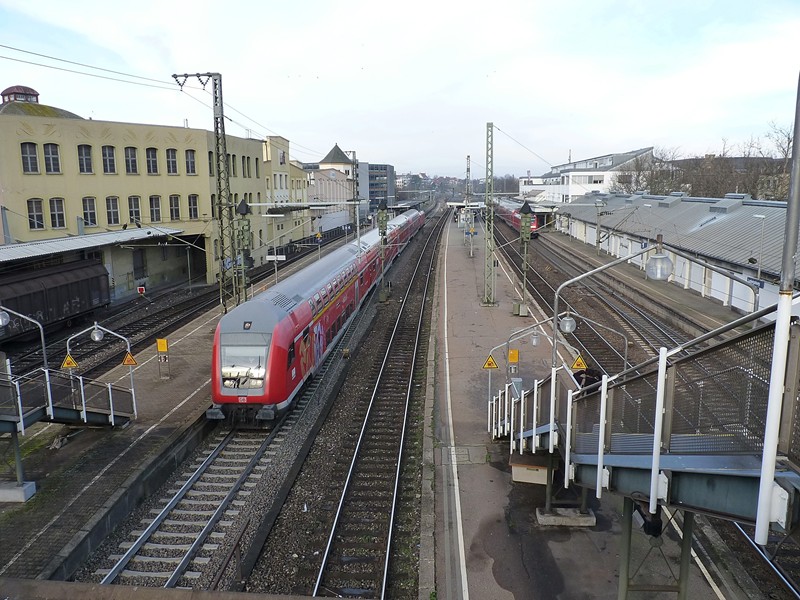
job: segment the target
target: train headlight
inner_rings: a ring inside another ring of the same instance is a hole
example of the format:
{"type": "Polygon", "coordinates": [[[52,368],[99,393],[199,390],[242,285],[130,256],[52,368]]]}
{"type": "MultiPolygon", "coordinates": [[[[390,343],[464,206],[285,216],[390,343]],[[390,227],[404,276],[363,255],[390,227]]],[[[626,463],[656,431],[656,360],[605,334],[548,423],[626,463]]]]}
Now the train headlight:
{"type": "Polygon", "coordinates": [[[251,378],[249,381],[249,387],[252,388],[259,388],[263,387],[264,381],[263,379],[259,378],[251,378]]]}

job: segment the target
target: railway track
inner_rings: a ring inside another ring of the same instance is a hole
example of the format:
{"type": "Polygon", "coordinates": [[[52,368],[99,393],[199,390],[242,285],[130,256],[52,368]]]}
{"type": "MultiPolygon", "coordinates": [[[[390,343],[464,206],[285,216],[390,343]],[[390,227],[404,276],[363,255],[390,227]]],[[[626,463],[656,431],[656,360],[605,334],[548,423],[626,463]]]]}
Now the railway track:
{"type": "Polygon", "coordinates": [[[436,254],[431,247],[417,266],[418,272],[404,298],[387,350],[377,372],[370,376],[376,381],[360,433],[356,441],[351,462],[323,555],[313,594],[340,597],[382,598],[386,595],[395,518],[408,413],[417,373],[417,359],[424,360],[420,341],[426,302],[431,286],[431,278],[436,254]]]}
{"type": "Polygon", "coordinates": [[[323,556],[323,562],[314,590],[314,595],[348,596],[382,598],[385,594],[392,535],[409,402],[412,392],[429,277],[415,278],[415,285],[425,286],[424,292],[407,294],[379,372],[373,375],[377,380],[354,451],[342,494],[323,556]]]}
{"type": "Polygon", "coordinates": [[[162,499],[163,507],[151,509],[153,517],[146,522],[144,530],[132,531],[133,541],[121,544],[122,555],[111,555],[109,559],[115,561],[112,567],[96,571],[96,575],[102,576],[101,584],[111,584],[117,581],[129,585],[172,587],[190,587],[201,575],[203,568],[212,559],[205,555],[217,550],[216,540],[224,538],[238,513],[238,507],[244,505],[264,470],[268,468],[271,458],[266,451],[276,445],[275,438],[284,426],[291,426],[291,421],[278,424],[271,433],[232,430],[214,435],[205,458],[191,471],[184,473],[185,479],[169,497],[162,499]]]}

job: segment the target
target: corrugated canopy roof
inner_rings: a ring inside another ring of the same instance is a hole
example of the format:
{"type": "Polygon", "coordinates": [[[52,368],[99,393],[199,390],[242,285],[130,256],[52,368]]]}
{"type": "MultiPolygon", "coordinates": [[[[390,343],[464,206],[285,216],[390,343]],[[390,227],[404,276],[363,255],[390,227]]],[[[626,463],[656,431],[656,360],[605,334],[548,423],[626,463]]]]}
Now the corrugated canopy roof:
{"type": "Polygon", "coordinates": [[[183,230],[143,227],[117,231],[83,235],[5,245],[0,246],[0,263],[29,258],[99,247],[138,241],[143,239],[163,237],[180,234],[183,230]]]}
{"type": "Polygon", "coordinates": [[[719,261],[749,269],[760,260],[765,271],[776,275],[781,271],[787,202],[778,201],[743,200],[736,198],[711,198],[601,194],[591,194],[579,198],[573,203],[561,203],[557,213],[568,213],[574,218],[594,225],[598,217],[597,200],[604,202],[600,212],[602,229],[618,231],[643,240],[654,240],[657,234],[662,234],[664,243],[689,253],[714,261],[719,261]]]}

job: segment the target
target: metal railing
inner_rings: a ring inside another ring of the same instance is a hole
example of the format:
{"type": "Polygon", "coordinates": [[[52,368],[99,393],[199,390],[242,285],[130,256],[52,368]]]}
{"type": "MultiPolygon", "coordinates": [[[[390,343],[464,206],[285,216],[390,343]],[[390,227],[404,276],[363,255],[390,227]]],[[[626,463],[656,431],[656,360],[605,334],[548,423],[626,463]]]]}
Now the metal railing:
{"type": "Polygon", "coordinates": [[[117,418],[122,417],[128,420],[135,416],[135,399],[130,389],[58,371],[40,368],[32,374],[24,376],[4,376],[0,384],[0,415],[18,422],[18,430],[24,434],[25,426],[25,415],[43,408],[48,420],[55,420],[58,409],[65,409],[77,411],[81,422],[87,423],[89,413],[98,413],[107,415],[108,423],[114,427],[117,418]]]}

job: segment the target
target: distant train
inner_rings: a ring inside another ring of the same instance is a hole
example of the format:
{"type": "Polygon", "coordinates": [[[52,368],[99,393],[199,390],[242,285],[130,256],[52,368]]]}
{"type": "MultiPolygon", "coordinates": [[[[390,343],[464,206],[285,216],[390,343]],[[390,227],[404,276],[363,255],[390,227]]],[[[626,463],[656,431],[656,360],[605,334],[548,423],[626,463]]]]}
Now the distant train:
{"type": "MultiPolygon", "coordinates": [[[[57,325],[69,325],[77,318],[88,315],[97,309],[110,304],[109,277],[106,269],[100,262],[85,260],[42,269],[0,276],[0,305],[36,320],[45,327],[57,325]]],[[[0,343],[37,330],[34,324],[11,314],[11,321],[4,327],[0,327],[0,343]]]]}
{"type": "MultiPolygon", "coordinates": [[[[307,380],[313,376],[379,279],[382,270],[379,231],[374,229],[360,236],[360,242],[354,241],[334,251],[224,315],[216,328],[212,359],[212,406],[205,415],[210,419],[222,419],[233,415],[265,421],[274,419],[289,407],[307,380]]],[[[387,269],[416,232],[424,225],[425,213],[410,209],[388,222],[385,258],[387,269]]]]}
{"type": "MultiPolygon", "coordinates": [[[[520,210],[524,203],[518,201],[503,199],[495,199],[494,206],[495,214],[510,226],[519,232],[520,230],[520,210]]],[[[533,240],[538,237],[539,220],[541,216],[537,216],[533,211],[531,214],[531,236],[533,240]]]]}

